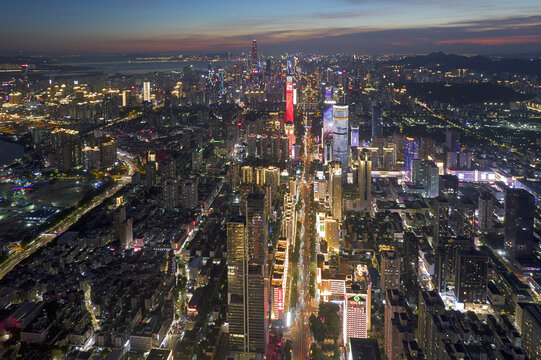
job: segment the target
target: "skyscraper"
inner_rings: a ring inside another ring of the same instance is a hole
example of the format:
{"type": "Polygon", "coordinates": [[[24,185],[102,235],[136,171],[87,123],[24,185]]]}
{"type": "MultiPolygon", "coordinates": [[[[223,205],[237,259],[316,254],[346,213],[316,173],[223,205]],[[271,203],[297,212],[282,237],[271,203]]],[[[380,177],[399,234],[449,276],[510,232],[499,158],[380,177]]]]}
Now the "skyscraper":
{"type": "Polygon", "coordinates": [[[164,208],[169,209],[173,209],[178,207],[179,201],[179,190],[178,181],[173,178],[169,178],[164,181],[163,188],[163,204],[164,208]]]}
{"type": "Polygon", "coordinates": [[[150,101],[150,82],[143,82],[143,101],[148,102],[150,101]]]}
{"type": "Polygon", "coordinates": [[[260,194],[249,194],[246,200],[246,217],[233,217],[228,220],[227,227],[227,235],[228,299],[228,317],[230,333],[230,349],[243,352],[264,353],[266,349],[268,336],[268,313],[269,309],[267,292],[268,288],[266,269],[267,230],[265,208],[265,196],[260,194]]]}
{"type": "Polygon", "coordinates": [[[257,43],[255,39],[254,39],[252,44],[251,53],[251,71],[253,74],[257,74],[258,72],[258,54],[257,43]]]}
{"type": "Polygon", "coordinates": [[[363,150],[359,155],[358,164],[358,187],[360,198],[360,208],[364,210],[368,209],[372,200],[371,179],[372,163],[370,155],[368,151],[363,150]]]}
{"type": "Polygon", "coordinates": [[[527,258],[532,256],[533,248],[533,230],[535,206],[533,195],[522,189],[508,189],[505,198],[505,217],[504,222],[505,240],[505,244],[511,258],[514,260],[521,258],[527,258]]]}
{"type": "Polygon", "coordinates": [[[357,126],[352,126],[351,129],[351,133],[350,146],[355,148],[359,147],[359,127],[357,126]]]}
{"type": "Polygon", "coordinates": [[[293,77],[291,76],[287,76],[286,81],[286,123],[293,123],[294,121],[293,106],[293,77]]]}
{"type": "Polygon", "coordinates": [[[494,202],[493,197],[489,192],[484,192],[479,196],[478,205],[478,226],[481,231],[492,231],[494,228],[493,218],[494,214],[494,202]]]}
{"type": "Polygon", "coordinates": [[[342,172],[341,163],[334,161],[330,163],[329,167],[330,189],[331,189],[330,200],[331,211],[332,215],[336,220],[341,221],[342,217],[342,172]]]}
{"type": "Polygon", "coordinates": [[[411,172],[411,167],[413,159],[419,159],[419,140],[411,137],[405,137],[404,142],[404,170],[409,173],[411,172]]]}
{"type": "Polygon", "coordinates": [[[485,303],[487,296],[486,291],[488,283],[488,258],[483,254],[475,250],[457,250],[455,276],[455,295],[458,301],[462,303],[466,302],[485,303]]]}
{"type": "Polygon", "coordinates": [[[382,137],[383,135],[383,119],[381,106],[373,103],[372,108],[371,129],[371,136],[372,140],[377,137],[382,137]]]}
{"type": "Polygon", "coordinates": [[[387,289],[401,289],[400,280],[401,258],[393,251],[386,251],[381,253],[381,277],[380,281],[381,285],[381,293],[385,294],[387,289]]]}
{"type": "Polygon", "coordinates": [[[448,150],[448,151],[457,152],[460,150],[460,134],[457,130],[451,129],[447,129],[446,132],[446,146],[448,150]]]}
{"type": "Polygon", "coordinates": [[[341,162],[343,171],[347,167],[348,155],[348,105],[333,105],[333,154],[332,152],[333,161],[337,161],[341,162]]]}

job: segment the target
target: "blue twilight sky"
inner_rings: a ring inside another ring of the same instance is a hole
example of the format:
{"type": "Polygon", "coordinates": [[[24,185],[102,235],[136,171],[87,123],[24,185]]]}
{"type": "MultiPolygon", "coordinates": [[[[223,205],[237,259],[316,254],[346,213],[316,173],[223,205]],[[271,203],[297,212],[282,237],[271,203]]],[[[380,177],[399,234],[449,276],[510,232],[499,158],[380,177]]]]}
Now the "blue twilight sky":
{"type": "Polygon", "coordinates": [[[252,1],[188,0],[1,0],[0,5],[0,54],[10,54],[21,50],[27,54],[59,54],[206,51],[229,50],[236,52],[249,49],[250,41],[256,38],[262,52],[297,51],[365,53],[424,52],[437,50],[466,53],[522,53],[541,52],[541,0],[290,0],[252,1]]]}

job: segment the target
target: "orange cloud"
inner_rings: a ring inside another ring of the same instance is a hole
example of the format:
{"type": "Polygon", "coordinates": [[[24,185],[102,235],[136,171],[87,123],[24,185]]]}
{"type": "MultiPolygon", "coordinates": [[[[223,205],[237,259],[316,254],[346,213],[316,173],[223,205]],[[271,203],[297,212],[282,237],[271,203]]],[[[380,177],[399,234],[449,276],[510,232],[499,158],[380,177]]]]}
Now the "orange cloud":
{"type": "Polygon", "coordinates": [[[489,38],[477,38],[457,39],[443,40],[437,41],[434,43],[440,45],[445,44],[468,44],[491,45],[521,44],[532,43],[541,43],[541,35],[518,35],[514,36],[501,37],[489,38]]]}

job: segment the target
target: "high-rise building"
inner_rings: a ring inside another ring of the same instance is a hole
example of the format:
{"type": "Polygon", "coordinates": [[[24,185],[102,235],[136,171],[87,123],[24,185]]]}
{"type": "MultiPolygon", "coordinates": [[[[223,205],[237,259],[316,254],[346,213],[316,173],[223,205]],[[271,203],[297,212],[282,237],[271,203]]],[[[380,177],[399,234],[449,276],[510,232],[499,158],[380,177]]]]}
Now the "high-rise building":
{"type": "Polygon", "coordinates": [[[346,331],[347,339],[353,338],[364,339],[368,338],[368,315],[369,317],[367,306],[370,306],[365,295],[363,294],[347,294],[346,299],[346,313],[347,315],[345,320],[346,324],[346,331]]]}
{"type": "Polygon", "coordinates": [[[144,184],[146,188],[149,188],[156,185],[157,169],[157,165],[155,161],[147,161],[144,166],[145,174],[145,182],[144,184]]]}
{"type": "Polygon", "coordinates": [[[178,207],[179,201],[179,190],[178,181],[174,178],[167,178],[163,183],[163,202],[164,208],[169,209],[174,209],[178,207]]]}
{"type": "Polygon", "coordinates": [[[252,44],[251,53],[251,71],[253,74],[257,74],[259,72],[258,69],[258,52],[257,43],[255,39],[254,39],[252,44]]]}
{"type": "Polygon", "coordinates": [[[449,204],[448,200],[444,197],[441,196],[434,199],[434,215],[432,236],[433,240],[434,247],[438,246],[440,242],[448,236],[449,218],[449,204]]]}
{"type": "Polygon", "coordinates": [[[416,337],[419,342],[420,347],[424,350],[427,355],[426,360],[435,360],[431,355],[433,349],[437,347],[436,344],[437,340],[435,336],[434,322],[432,321],[433,317],[445,312],[445,306],[437,290],[428,291],[426,290],[421,290],[419,295],[418,318],[418,324],[416,332],[416,337]]]}
{"type": "Polygon", "coordinates": [[[522,346],[529,359],[541,359],[541,305],[537,304],[528,304],[518,303],[521,309],[521,317],[517,316],[517,327],[521,330],[522,340],[522,346]]]}
{"type": "Polygon", "coordinates": [[[288,157],[293,155],[292,154],[292,149],[295,144],[294,126],[292,122],[287,122],[284,126],[285,131],[286,135],[288,138],[288,148],[289,146],[288,153],[288,157]]]}
{"type": "Polygon", "coordinates": [[[505,216],[504,223],[505,243],[507,251],[509,252],[510,258],[514,260],[522,258],[531,258],[534,247],[533,240],[533,229],[535,209],[534,197],[524,189],[508,189],[505,196],[505,216]]]}
{"type": "Polygon", "coordinates": [[[120,238],[122,249],[127,249],[132,246],[133,240],[133,218],[129,218],[120,224],[120,238]]]}
{"type": "Polygon", "coordinates": [[[488,272],[488,258],[483,254],[475,250],[457,250],[455,276],[455,295],[458,302],[462,303],[466,302],[485,303],[487,298],[488,272]]]}
{"type": "Polygon", "coordinates": [[[426,161],[419,159],[413,159],[411,167],[411,180],[415,186],[422,186],[425,191],[425,196],[431,198],[437,197],[439,193],[439,169],[434,163],[430,161],[426,161]]]}
{"type": "Polygon", "coordinates": [[[457,130],[451,129],[447,129],[446,132],[446,146],[449,152],[458,152],[460,149],[460,134],[457,130]]]}
{"type": "Polygon", "coordinates": [[[372,163],[370,156],[368,152],[363,150],[359,155],[358,164],[358,188],[360,196],[360,208],[363,210],[367,210],[369,207],[372,200],[372,192],[371,187],[372,183],[371,179],[372,163]]]}
{"type": "Polygon", "coordinates": [[[190,209],[195,209],[198,205],[198,182],[197,178],[191,178],[182,180],[181,184],[180,197],[180,203],[183,208],[190,209]]]}
{"type": "Polygon", "coordinates": [[[474,243],[473,238],[457,237],[447,237],[441,240],[435,250],[435,255],[436,259],[435,267],[434,286],[440,291],[447,291],[455,285],[457,269],[457,251],[472,251],[474,248],[474,243]]]}
{"type": "Polygon", "coordinates": [[[336,219],[328,216],[325,220],[325,239],[327,243],[328,249],[332,251],[339,251],[339,225],[336,219]]]}
{"type": "Polygon", "coordinates": [[[360,147],[359,146],[359,127],[357,126],[352,126],[351,129],[351,133],[350,146],[354,148],[360,147]]]}
{"type": "Polygon", "coordinates": [[[333,105],[333,138],[332,143],[333,147],[332,156],[333,161],[337,161],[341,162],[342,168],[344,171],[347,166],[349,150],[348,149],[348,105],[333,105]]]}
{"type": "Polygon", "coordinates": [[[413,341],[414,339],[414,330],[413,321],[408,313],[407,304],[402,294],[396,289],[390,289],[385,292],[384,332],[385,350],[386,359],[391,360],[401,360],[404,349],[404,342],[413,341]]]}
{"type": "Polygon", "coordinates": [[[409,173],[411,172],[412,161],[415,159],[419,159],[419,140],[411,137],[405,137],[404,142],[404,170],[409,173]]]}
{"type": "Polygon", "coordinates": [[[491,232],[494,228],[494,223],[493,219],[494,215],[494,200],[492,195],[488,192],[484,192],[479,196],[478,205],[478,225],[480,230],[484,232],[491,232]]]}
{"type": "Polygon", "coordinates": [[[393,251],[386,251],[381,253],[381,275],[380,280],[381,286],[381,293],[385,294],[388,289],[400,289],[401,258],[393,251]]]}
{"type": "Polygon", "coordinates": [[[152,101],[151,100],[151,95],[150,82],[143,82],[143,101],[148,102],[152,101]]]}
{"type": "Polygon", "coordinates": [[[294,90],[293,85],[293,77],[291,76],[287,76],[286,81],[286,123],[294,123],[293,104],[293,94],[294,90]]]}
{"type": "Polygon", "coordinates": [[[377,137],[382,137],[383,135],[383,122],[382,109],[380,105],[374,104],[372,106],[371,131],[371,138],[373,139],[377,137]]]}
{"type": "Polygon", "coordinates": [[[330,190],[331,190],[330,197],[330,203],[331,211],[332,215],[336,220],[341,221],[342,217],[342,173],[341,163],[333,161],[329,166],[330,190]]]}

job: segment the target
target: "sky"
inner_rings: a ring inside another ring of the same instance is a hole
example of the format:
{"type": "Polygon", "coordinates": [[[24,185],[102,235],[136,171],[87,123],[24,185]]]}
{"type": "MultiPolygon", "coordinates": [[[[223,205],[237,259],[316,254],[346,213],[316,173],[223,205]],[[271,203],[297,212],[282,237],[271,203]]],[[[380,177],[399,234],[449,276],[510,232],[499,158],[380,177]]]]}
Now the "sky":
{"type": "Polygon", "coordinates": [[[257,39],[261,53],[276,53],[296,51],[322,53],[341,52],[359,54],[448,52],[475,54],[533,53],[541,51],[541,0],[282,0],[249,1],[197,0],[2,0],[0,6],[0,54],[7,55],[19,52],[28,55],[159,53],[230,51],[236,53],[249,50],[252,39],[257,39]]]}

